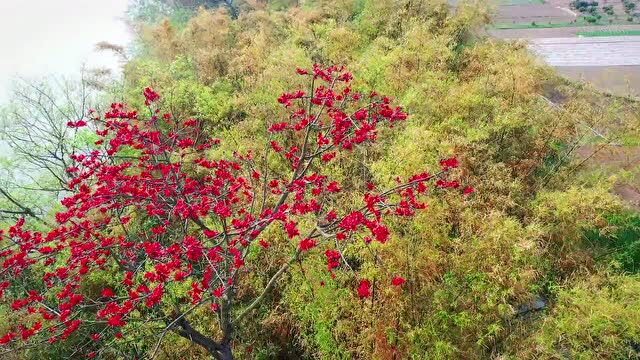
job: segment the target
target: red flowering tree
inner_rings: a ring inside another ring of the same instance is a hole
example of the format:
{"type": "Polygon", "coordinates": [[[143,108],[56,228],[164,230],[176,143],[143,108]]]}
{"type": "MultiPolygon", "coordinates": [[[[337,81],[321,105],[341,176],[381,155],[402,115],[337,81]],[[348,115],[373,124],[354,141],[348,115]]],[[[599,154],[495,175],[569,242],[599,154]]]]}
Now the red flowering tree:
{"type": "MultiPolygon", "coordinates": [[[[143,92],[151,114],[146,118],[120,104],[114,104],[106,114],[68,123],[70,127],[96,126],[97,149],[72,155],[76,165],[66,170],[74,175],[68,186],[75,192],[61,201],[65,210],[56,214],[57,226],[45,234],[26,229],[22,219],[1,234],[0,297],[25,320],[0,337],[0,345],[9,350],[39,339],[54,343],[86,331],[86,340],[75,350],[89,357],[99,356],[110,343],[122,337],[134,322],[162,324],[152,347],[152,358],[167,332],[173,332],[205,348],[215,359],[231,359],[234,330],[261,302],[295,260],[320,252],[326,259],[329,272],[345,265],[340,247],[362,235],[365,242],[386,242],[390,234],[382,219],[388,216],[408,217],[426,206],[418,197],[427,191],[427,182],[433,179],[438,188],[458,188],[458,182],[447,179],[448,170],[457,166],[455,158],[441,161],[441,171],[433,175],[424,172],[399,182],[395,188],[379,191],[371,184],[361,204],[352,209],[338,208],[335,200],[342,187],[321,170],[339,153],[375,141],[379,126],[392,126],[408,117],[386,97],[353,93],[349,86],[352,76],[336,66],[325,68],[314,66],[312,70],[297,69],[299,75],[310,77],[311,90],[281,94],[277,101],[288,110],[288,118],[269,125],[270,141],[261,161],[256,161],[254,152],[236,153],[226,159],[211,159],[209,155],[220,141],[209,137],[196,119],[178,120],[154,107],[160,96],[149,87],[143,92]],[[270,279],[266,286],[252,302],[240,302],[235,295],[251,247],[260,246],[267,252],[270,246],[263,236],[264,229],[280,226],[295,245],[289,259],[270,279]],[[195,309],[206,306],[217,315],[220,336],[215,338],[194,328],[189,319],[195,309]],[[94,273],[106,273],[120,285],[105,287],[91,296],[81,288],[94,273]],[[172,292],[178,283],[190,288],[186,297],[172,292]],[[287,164],[285,173],[258,164],[287,164]],[[40,271],[41,279],[22,280],[40,271]]],[[[364,279],[354,291],[362,298],[371,296],[371,284],[364,279]]],[[[388,286],[402,286],[404,279],[396,276],[388,286]]]]}

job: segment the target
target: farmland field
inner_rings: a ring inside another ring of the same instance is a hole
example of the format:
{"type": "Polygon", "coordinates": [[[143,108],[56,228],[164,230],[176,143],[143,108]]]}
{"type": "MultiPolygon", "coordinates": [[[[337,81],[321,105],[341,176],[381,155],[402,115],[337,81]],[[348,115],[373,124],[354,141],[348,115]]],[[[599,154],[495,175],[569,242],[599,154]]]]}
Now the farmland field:
{"type": "Polygon", "coordinates": [[[565,66],[556,68],[559,74],[567,78],[577,81],[588,83],[598,89],[604,90],[615,95],[625,96],[640,97],[640,66],[565,66]]]}
{"type": "Polygon", "coordinates": [[[495,27],[502,29],[513,28],[517,29],[526,28],[551,27],[565,27],[591,25],[621,25],[639,23],[640,19],[636,16],[632,10],[626,11],[621,0],[610,0],[600,1],[598,6],[589,11],[572,7],[570,0],[548,0],[544,1],[526,0],[499,0],[497,4],[494,20],[495,27]]]}
{"type": "Polygon", "coordinates": [[[618,36],[623,34],[632,35],[636,34],[640,32],[640,23],[633,25],[595,26],[548,27],[546,28],[541,27],[533,28],[529,27],[521,28],[512,28],[499,29],[497,28],[489,29],[489,33],[495,37],[505,39],[527,39],[542,38],[565,37],[587,36],[581,34],[603,34],[610,33],[618,36]]]}
{"type": "Polygon", "coordinates": [[[597,7],[588,12],[572,7],[570,0],[527,1],[523,0],[506,0],[497,2],[493,25],[487,30],[492,36],[503,39],[524,39],[530,42],[531,49],[548,64],[557,68],[560,74],[572,80],[589,82],[599,89],[619,95],[640,96],[640,36],[640,19],[626,12],[621,0],[608,0],[600,1],[597,7]]]}
{"type": "Polygon", "coordinates": [[[499,5],[494,20],[496,26],[503,27],[515,24],[525,24],[532,25],[532,23],[540,24],[557,23],[569,23],[576,20],[576,16],[570,12],[547,3],[536,3],[524,2],[517,5],[499,5]]]}
{"type": "Polygon", "coordinates": [[[615,36],[640,36],[640,30],[597,30],[595,31],[583,31],[577,33],[578,36],[587,37],[592,37],[615,36]]]}
{"type": "Polygon", "coordinates": [[[616,66],[640,66],[640,38],[633,36],[622,36],[618,37],[581,37],[532,39],[531,44],[531,48],[550,65],[558,67],[571,66],[593,66],[597,67],[616,66]]]}

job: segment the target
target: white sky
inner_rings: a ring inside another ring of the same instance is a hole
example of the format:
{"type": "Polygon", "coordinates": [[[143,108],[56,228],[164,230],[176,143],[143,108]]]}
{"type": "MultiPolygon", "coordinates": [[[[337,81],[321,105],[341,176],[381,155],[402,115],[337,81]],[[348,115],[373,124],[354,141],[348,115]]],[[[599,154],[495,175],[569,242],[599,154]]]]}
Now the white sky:
{"type": "Polygon", "coordinates": [[[0,0],[0,102],[5,102],[13,77],[19,76],[32,78],[53,75],[76,76],[81,66],[118,68],[117,58],[106,52],[94,52],[94,45],[101,40],[125,46],[131,37],[123,20],[127,5],[127,0],[0,0]]]}

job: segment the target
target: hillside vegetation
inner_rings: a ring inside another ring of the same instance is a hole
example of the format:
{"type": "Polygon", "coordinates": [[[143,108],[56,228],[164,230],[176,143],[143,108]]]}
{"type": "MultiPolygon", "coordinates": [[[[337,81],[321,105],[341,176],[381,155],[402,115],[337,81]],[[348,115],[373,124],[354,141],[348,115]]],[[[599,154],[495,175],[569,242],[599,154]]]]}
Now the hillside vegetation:
{"type": "MultiPolygon", "coordinates": [[[[456,156],[461,165],[455,170],[460,182],[473,186],[475,193],[432,192],[427,195],[427,208],[412,218],[394,218],[388,221],[391,236],[385,243],[352,243],[343,249],[346,264],[329,273],[322,249],[314,256],[300,258],[235,333],[233,351],[237,359],[629,359],[640,357],[640,216],[612,191],[618,182],[636,178],[637,169],[613,170],[590,166],[574,155],[585,143],[595,149],[626,139],[637,139],[638,105],[635,101],[602,95],[562,80],[533,57],[524,44],[502,42],[485,36],[482,29],[489,21],[483,1],[467,1],[452,9],[445,0],[367,0],[251,1],[235,1],[239,16],[233,20],[226,6],[166,12],[159,16],[140,17],[134,55],[125,63],[123,81],[100,86],[104,97],[124,102],[131,108],[145,109],[143,91],[149,86],[160,94],[158,105],[179,119],[198,118],[207,133],[223,141],[210,153],[221,156],[251,150],[261,151],[271,138],[267,128],[284,115],[276,99],[283,93],[306,86],[295,68],[310,69],[313,64],[342,65],[354,75],[353,91],[373,90],[391,97],[409,116],[395,129],[381,129],[376,143],[355,148],[349,156],[339,154],[326,170],[343,187],[340,204],[358,203],[367,189],[366,179],[384,189],[421,171],[437,172],[438,160],[456,156]],[[364,299],[355,291],[361,278],[370,281],[373,293],[364,299]],[[393,273],[407,281],[401,286],[388,286],[393,273]],[[606,140],[593,134],[593,129],[606,133],[606,140]]],[[[155,353],[157,323],[138,322],[123,328],[124,338],[109,344],[117,350],[100,354],[104,358],[205,359],[207,352],[170,331],[155,353]]],[[[258,295],[295,246],[278,228],[268,232],[269,251],[254,250],[242,273],[236,297],[247,304],[258,295]]],[[[24,348],[17,343],[7,359],[62,359],[91,332],[89,328],[72,341],[24,348]]],[[[202,331],[217,337],[217,317],[207,307],[194,312],[192,323],[202,331]]],[[[11,303],[0,304],[0,336],[11,329],[11,303]]],[[[83,291],[89,294],[104,285],[119,286],[105,276],[95,276],[83,291]]],[[[44,206],[44,218],[52,220],[56,207],[44,206]]],[[[152,226],[141,221],[136,227],[152,226]]]]}

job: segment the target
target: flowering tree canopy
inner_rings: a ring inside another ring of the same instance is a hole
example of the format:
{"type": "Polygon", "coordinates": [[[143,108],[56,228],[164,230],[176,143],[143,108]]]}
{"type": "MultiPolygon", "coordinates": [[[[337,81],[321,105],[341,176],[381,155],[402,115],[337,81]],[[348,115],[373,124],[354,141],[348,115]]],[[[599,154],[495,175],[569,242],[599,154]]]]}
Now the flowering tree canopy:
{"type": "MultiPolygon", "coordinates": [[[[154,355],[166,333],[171,331],[204,347],[216,359],[231,359],[234,330],[261,302],[294,260],[317,253],[325,257],[330,273],[346,264],[340,246],[355,241],[386,243],[390,234],[382,219],[389,216],[410,217],[427,205],[419,198],[428,191],[427,182],[433,180],[436,188],[458,189],[458,182],[448,178],[449,170],[458,166],[456,158],[442,160],[438,174],[421,173],[399,181],[395,187],[380,191],[371,183],[360,205],[347,209],[335,202],[342,186],[321,170],[340,153],[375,141],[381,126],[390,127],[407,119],[407,114],[385,97],[374,93],[363,95],[350,90],[351,74],[336,66],[297,70],[298,74],[309,78],[310,92],[300,90],[282,94],[277,100],[288,112],[288,118],[268,125],[269,141],[262,157],[273,161],[258,161],[258,151],[237,152],[227,158],[210,158],[221,140],[208,136],[197,119],[178,119],[155,108],[160,95],[150,88],[143,91],[150,114],[147,118],[121,104],[113,104],[107,113],[67,123],[72,128],[96,126],[96,149],[72,155],[74,165],[66,170],[73,177],[68,186],[74,193],[60,202],[65,209],[55,215],[57,226],[44,234],[27,229],[23,219],[0,234],[0,297],[16,312],[27,316],[8,333],[0,334],[0,345],[8,349],[23,346],[37,339],[55,344],[87,328],[86,337],[76,351],[89,357],[100,356],[110,343],[122,338],[131,323],[154,321],[164,325],[156,334],[154,355]],[[262,235],[268,227],[280,227],[294,244],[289,262],[284,263],[252,302],[239,303],[235,295],[251,247],[269,251],[270,244],[262,235]],[[204,305],[217,315],[220,337],[204,335],[190,324],[189,314],[204,305]],[[82,290],[87,279],[100,271],[115,279],[112,286],[102,288],[95,294],[82,290]],[[189,289],[186,297],[173,290],[183,283],[189,289]],[[289,167],[285,172],[273,169],[274,161],[289,167]],[[44,276],[28,282],[22,280],[38,272],[44,276]]],[[[361,298],[371,297],[372,283],[363,279],[354,291],[361,298]]],[[[388,286],[402,286],[406,280],[396,275],[388,286]]]]}

